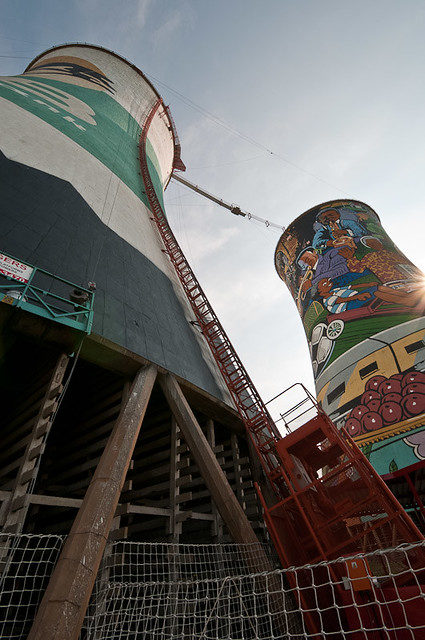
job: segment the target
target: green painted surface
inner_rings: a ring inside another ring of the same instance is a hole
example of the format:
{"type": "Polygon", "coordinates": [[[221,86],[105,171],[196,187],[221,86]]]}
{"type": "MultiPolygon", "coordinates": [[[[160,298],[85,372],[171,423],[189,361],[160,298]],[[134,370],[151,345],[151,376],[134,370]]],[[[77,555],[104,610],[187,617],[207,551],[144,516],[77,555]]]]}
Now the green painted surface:
{"type": "Polygon", "coordinates": [[[375,469],[381,476],[395,471],[396,467],[399,469],[418,463],[420,459],[415,453],[414,447],[409,445],[405,440],[408,441],[411,436],[423,433],[425,443],[425,427],[420,427],[407,433],[401,434],[388,438],[384,441],[374,443],[361,448],[375,469]]]}
{"type": "MultiPolygon", "coordinates": [[[[8,78],[0,78],[0,96],[12,102],[43,120],[78,144],[99,160],[118,177],[148,206],[140,175],[139,156],[138,146],[141,130],[136,120],[108,93],[55,80],[37,77],[17,76],[8,78]],[[60,92],[64,92],[80,100],[93,110],[95,123],[88,122],[84,119],[72,114],[67,108],[66,100],[60,92]],[[34,87],[43,84],[48,91],[57,91],[53,108],[47,92],[45,101],[41,96],[28,90],[25,84],[18,85],[21,78],[32,81],[34,87]]],[[[149,170],[159,201],[163,203],[163,193],[158,160],[152,147],[148,140],[147,149],[149,170]]]]}
{"type": "Polygon", "coordinates": [[[403,323],[411,320],[417,317],[412,314],[400,314],[388,316],[381,316],[369,317],[358,320],[353,320],[346,323],[344,330],[339,339],[335,341],[335,346],[327,364],[327,366],[336,360],[339,356],[344,354],[351,348],[367,339],[371,336],[374,336],[380,332],[403,323]]]}

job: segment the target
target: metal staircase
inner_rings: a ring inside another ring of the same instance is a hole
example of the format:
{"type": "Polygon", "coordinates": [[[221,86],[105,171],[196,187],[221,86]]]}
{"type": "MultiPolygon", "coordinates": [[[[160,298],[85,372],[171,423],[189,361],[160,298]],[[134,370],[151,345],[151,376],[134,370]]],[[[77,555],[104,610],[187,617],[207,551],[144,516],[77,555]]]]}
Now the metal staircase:
{"type": "Polygon", "coordinates": [[[179,245],[169,225],[165,214],[155,191],[149,171],[146,144],[150,125],[159,108],[164,108],[162,100],[158,100],[152,109],[143,128],[139,145],[139,151],[141,172],[149,204],[167,253],[174,267],[192,308],[200,329],[208,343],[210,348],[248,432],[258,453],[266,474],[273,483],[281,479],[280,466],[275,450],[275,445],[280,435],[268,411],[218,319],[179,245]]]}

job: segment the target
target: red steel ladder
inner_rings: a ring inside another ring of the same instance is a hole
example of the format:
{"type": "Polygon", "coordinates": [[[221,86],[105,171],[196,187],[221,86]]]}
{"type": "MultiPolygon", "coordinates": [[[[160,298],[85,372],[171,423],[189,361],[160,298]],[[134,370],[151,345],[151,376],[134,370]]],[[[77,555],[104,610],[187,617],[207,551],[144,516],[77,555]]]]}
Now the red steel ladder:
{"type": "Polygon", "coordinates": [[[167,253],[174,267],[191,306],[197,321],[226,383],[235,404],[257,451],[265,471],[274,486],[279,487],[274,482],[281,478],[279,459],[275,452],[276,441],[281,437],[269,413],[231,343],[183,253],[170,227],[155,190],[149,171],[146,145],[149,128],[156,113],[163,104],[160,98],[153,107],[146,121],[140,138],[139,151],[141,172],[149,204],[167,253]]]}

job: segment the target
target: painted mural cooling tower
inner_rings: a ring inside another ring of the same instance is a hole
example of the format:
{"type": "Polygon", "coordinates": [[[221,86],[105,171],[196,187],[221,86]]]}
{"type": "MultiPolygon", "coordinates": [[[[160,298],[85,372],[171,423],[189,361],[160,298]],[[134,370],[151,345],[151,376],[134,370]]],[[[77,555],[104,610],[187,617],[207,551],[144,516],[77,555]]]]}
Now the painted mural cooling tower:
{"type": "Polygon", "coordinates": [[[290,290],[302,319],[309,346],[318,399],[325,410],[338,425],[344,425],[382,476],[421,463],[425,458],[425,312],[424,275],[397,248],[383,229],[378,216],[369,206],[359,201],[339,200],[316,206],[303,214],[288,226],[279,241],[275,255],[276,270],[290,290]]]}
{"type": "MultiPolygon", "coordinates": [[[[80,45],[57,47],[37,57],[22,76],[0,78],[2,186],[0,227],[2,252],[86,287],[88,282],[96,282],[93,334],[101,341],[107,341],[166,368],[222,400],[229,401],[229,396],[213,359],[198,330],[189,323],[194,317],[161,242],[150,212],[145,188],[141,179],[138,147],[142,129],[159,98],[154,88],[138,69],[118,56],[100,48],[80,45]]],[[[149,125],[147,144],[149,172],[160,202],[174,166],[179,165],[179,149],[168,110],[161,105],[149,125]]]]}

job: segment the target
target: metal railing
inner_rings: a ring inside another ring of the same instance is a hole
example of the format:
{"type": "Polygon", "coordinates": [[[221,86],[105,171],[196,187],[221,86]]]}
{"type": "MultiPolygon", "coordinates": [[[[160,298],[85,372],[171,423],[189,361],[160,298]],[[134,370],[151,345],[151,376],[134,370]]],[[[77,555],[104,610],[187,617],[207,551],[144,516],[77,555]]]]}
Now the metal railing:
{"type": "Polygon", "coordinates": [[[93,314],[94,290],[80,286],[36,266],[25,263],[11,256],[2,254],[2,258],[7,258],[25,267],[28,277],[17,275],[5,268],[0,268],[0,302],[11,305],[15,308],[23,310],[68,326],[86,333],[90,334],[92,328],[93,314]]]}
{"type": "Polygon", "coordinates": [[[318,414],[322,410],[314,397],[303,384],[298,382],[291,385],[265,403],[266,407],[272,404],[275,406],[274,413],[280,417],[275,417],[275,424],[282,422],[285,428],[287,433],[291,433],[310,419],[318,414]]]}
{"type": "Polygon", "coordinates": [[[140,167],[145,190],[153,217],[165,247],[166,252],[174,268],[189,302],[201,331],[206,340],[251,439],[257,451],[259,458],[268,477],[273,483],[273,475],[279,470],[279,461],[275,453],[275,443],[281,436],[252,381],[238,356],[181,249],[169,225],[164,211],[158,199],[150,174],[146,146],[149,128],[158,109],[163,103],[159,99],[152,109],[144,125],[139,144],[140,167]]]}

